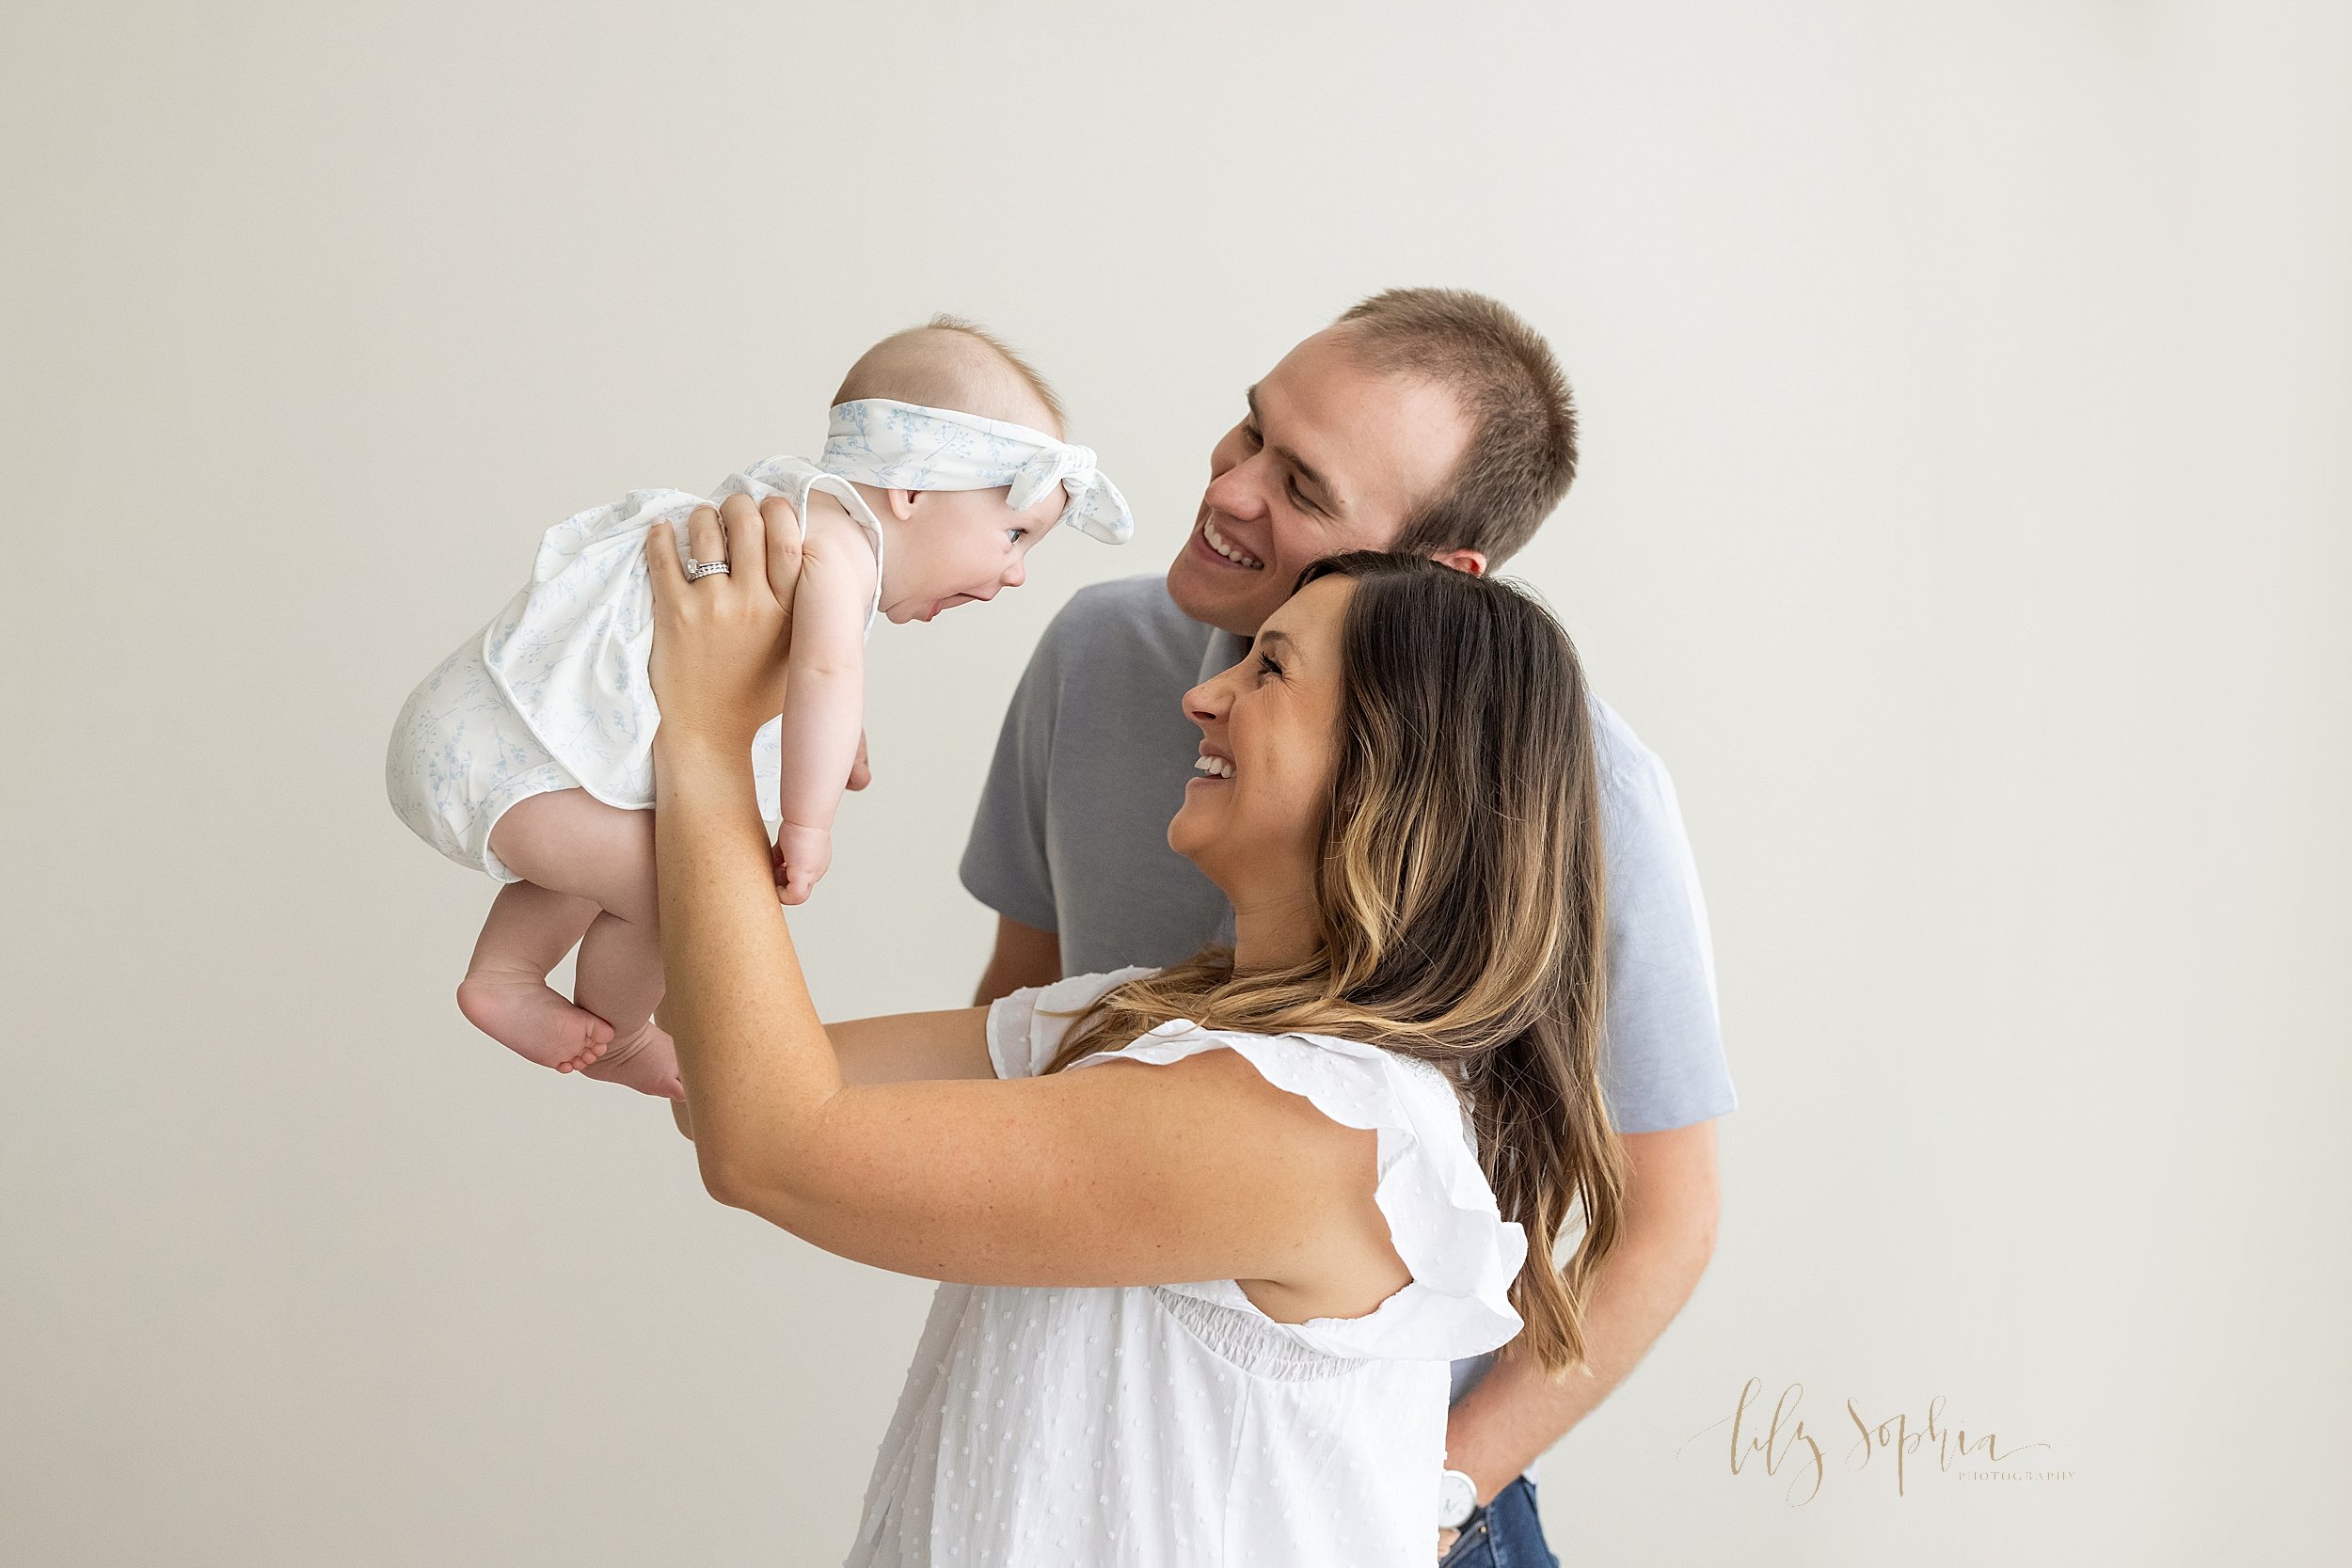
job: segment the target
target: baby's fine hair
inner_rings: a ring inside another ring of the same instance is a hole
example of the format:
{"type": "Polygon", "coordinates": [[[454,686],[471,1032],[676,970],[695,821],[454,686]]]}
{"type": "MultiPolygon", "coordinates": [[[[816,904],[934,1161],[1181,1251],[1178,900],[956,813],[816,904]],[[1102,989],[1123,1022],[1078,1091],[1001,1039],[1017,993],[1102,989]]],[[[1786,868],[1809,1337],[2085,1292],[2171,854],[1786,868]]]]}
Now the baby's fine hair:
{"type": "Polygon", "coordinates": [[[942,313],[919,326],[894,333],[870,347],[850,368],[834,399],[835,404],[875,397],[952,410],[1026,426],[1037,427],[1040,408],[1048,417],[1047,433],[1061,436],[1064,415],[1059,400],[1043,377],[1007,342],[972,322],[942,313]]]}

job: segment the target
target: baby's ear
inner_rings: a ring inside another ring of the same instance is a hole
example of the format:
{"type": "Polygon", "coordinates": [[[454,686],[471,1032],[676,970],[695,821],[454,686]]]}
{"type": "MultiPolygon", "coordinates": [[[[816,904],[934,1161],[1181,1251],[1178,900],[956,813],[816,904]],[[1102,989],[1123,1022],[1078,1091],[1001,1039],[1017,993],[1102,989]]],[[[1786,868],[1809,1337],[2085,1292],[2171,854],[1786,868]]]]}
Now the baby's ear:
{"type": "Polygon", "coordinates": [[[891,488],[884,493],[894,518],[902,523],[911,519],[918,492],[901,488],[891,488]]]}

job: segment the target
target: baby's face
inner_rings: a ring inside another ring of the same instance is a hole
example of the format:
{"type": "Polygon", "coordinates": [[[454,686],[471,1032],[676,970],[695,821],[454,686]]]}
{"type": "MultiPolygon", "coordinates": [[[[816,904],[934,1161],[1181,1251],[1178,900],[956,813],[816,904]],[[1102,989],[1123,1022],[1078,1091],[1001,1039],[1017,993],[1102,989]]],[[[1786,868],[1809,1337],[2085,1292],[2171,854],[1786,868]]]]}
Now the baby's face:
{"type": "Polygon", "coordinates": [[[1067,492],[1057,483],[1025,513],[1008,507],[1009,487],[965,491],[922,491],[914,494],[910,515],[902,523],[886,511],[881,514],[887,528],[882,610],[893,624],[930,620],[941,611],[961,604],[993,599],[998,592],[1025,582],[1026,552],[1057,524],[1066,502],[1067,492]]]}

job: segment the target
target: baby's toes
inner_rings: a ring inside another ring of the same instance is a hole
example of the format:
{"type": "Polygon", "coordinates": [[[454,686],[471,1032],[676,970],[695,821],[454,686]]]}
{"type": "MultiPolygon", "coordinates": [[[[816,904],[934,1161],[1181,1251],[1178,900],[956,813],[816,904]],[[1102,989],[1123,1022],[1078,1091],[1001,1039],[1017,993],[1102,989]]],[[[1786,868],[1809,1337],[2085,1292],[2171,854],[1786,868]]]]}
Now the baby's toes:
{"type": "Polygon", "coordinates": [[[605,1053],[606,1047],[601,1044],[595,1044],[583,1048],[576,1054],[558,1066],[558,1070],[567,1072],[584,1069],[597,1060],[605,1053]]]}
{"type": "Polygon", "coordinates": [[[581,1037],[575,1044],[572,1053],[557,1065],[557,1070],[567,1072],[584,1069],[603,1056],[609,1048],[614,1033],[612,1026],[599,1016],[583,1011],[581,1037]]]}

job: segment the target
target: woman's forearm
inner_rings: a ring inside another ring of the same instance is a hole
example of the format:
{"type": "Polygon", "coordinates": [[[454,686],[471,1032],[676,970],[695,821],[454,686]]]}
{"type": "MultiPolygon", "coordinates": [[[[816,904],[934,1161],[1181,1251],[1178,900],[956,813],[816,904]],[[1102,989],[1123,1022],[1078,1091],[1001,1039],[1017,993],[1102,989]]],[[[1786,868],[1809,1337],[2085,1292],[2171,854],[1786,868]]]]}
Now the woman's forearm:
{"type": "Polygon", "coordinates": [[[800,1131],[840,1086],[838,1065],[804,984],[783,912],[777,903],[767,843],[750,772],[742,755],[687,740],[665,745],[656,741],[656,823],[661,943],[668,984],[660,1017],[675,1039],[700,1164],[707,1184],[723,1197],[747,1151],[789,1148],[800,1141],[800,1131]]]}

